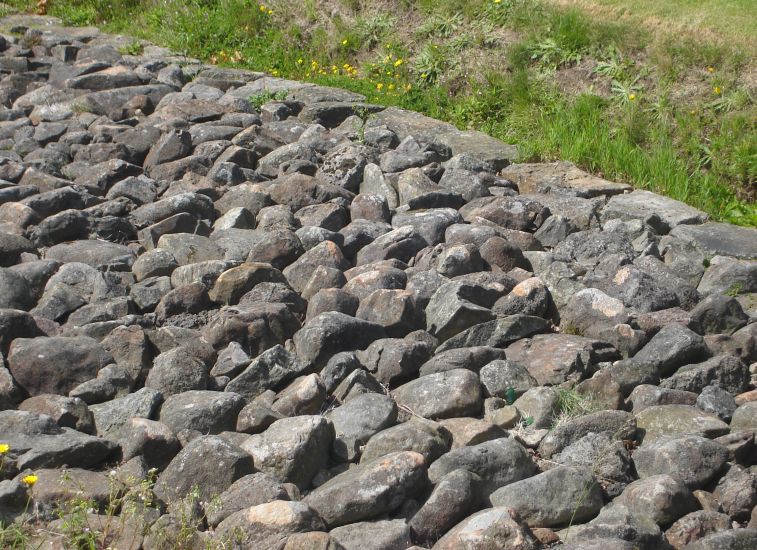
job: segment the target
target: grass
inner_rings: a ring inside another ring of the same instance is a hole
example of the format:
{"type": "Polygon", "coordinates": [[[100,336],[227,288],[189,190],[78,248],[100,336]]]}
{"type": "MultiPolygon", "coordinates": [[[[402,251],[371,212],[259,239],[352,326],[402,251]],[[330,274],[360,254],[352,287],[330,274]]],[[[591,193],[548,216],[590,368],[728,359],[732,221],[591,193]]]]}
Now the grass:
{"type": "MultiPolygon", "coordinates": [[[[58,520],[51,524],[38,516],[34,485],[38,476],[30,475],[24,478],[27,497],[25,509],[14,521],[5,523],[0,519],[0,548],[10,550],[26,550],[47,547],[52,545],[78,550],[96,550],[112,548],[139,548],[143,536],[149,536],[152,541],[151,547],[159,549],[186,550],[198,548],[197,535],[198,526],[205,522],[207,513],[217,502],[216,498],[205,504],[200,502],[199,490],[195,487],[180,501],[172,503],[172,516],[176,520],[172,528],[153,523],[163,508],[155,499],[153,489],[157,472],[151,469],[145,479],[134,480],[129,489],[115,479],[114,475],[109,476],[109,493],[106,502],[100,503],[85,497],[86,491],[80,487],[71,487],[69,474],[63,469],[60,482],[64,490],[64,497],[56,503],[53,513],[58,520]]],[[[207,540],[202,546],[203,550],[221,550],[230,546],[238,536],[236,529],[227,537],[207,540]]]]}
{"type": "Polygon", "coordinates": [[[748,47],[754,48],[753,40],[757,33],[757,18],[748,15],[754,8],[753,0],[711,0],[704,2],[700,0],[677,0],[673,1],[647,0],[637,0],[630,2],[619,0],[558,0],[559,4],[583,9],[596,16],[604,18],[619,17],[630,22],[643,24],[655,28],[672,25],[685,32],[698,33],[705,32],[708,39],[726,42],[737,41],[748,47]]]}
{"type": "Polygon", "coordinates": [[[597,411],[602,410],[602,407],[589,396],[582,395],[575,390],[570,388],[557,388],[557,401],[554,408],[553,415],[554,419],[552,429],[556,429],[573,419],[597,411]]]}
{"type": "MultiPolygon", "coordinates": [[[[381,3],[360,1],[230,0],[51,0],[47,11],[70,24],[97,24],[111,31],[127,33],[224,66],[247,67],[280,76],[345,88],[367,95],[369,101],[416,110],[462,127],[479,129],[519,147],[521,161],[570,160],[592,173],[671,196],[706,211],[713,219],[757,227],[757,148],[754,20],[743,0],[717,0],[710,2],[659,0],[622,4],[614,0],[469,0],[386,0],[381,3]]],[[[33,1],[10,0],[16,9],[33,9],[33,1]]]]}

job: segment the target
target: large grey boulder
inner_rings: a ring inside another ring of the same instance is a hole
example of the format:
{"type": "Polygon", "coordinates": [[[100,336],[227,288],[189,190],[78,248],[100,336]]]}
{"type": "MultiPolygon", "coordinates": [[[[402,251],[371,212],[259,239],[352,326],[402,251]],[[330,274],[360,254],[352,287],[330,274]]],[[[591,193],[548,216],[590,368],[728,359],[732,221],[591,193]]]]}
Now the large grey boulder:
{"type": "Polygon", "coordinates": [[[434,483],[453,470],[464,469],[479,476],[481,480],[482,496],[487,497],[499,488],[529,477],[534,473],[536,467],[522,445],[513,439],[507,438],[499,438],[475,445],[463,447],[451,451],[434,462],[429,469],[429,479],[434,483]]]}
{"type": "Polygon", "coordinates": [[[435,550],[455,550],[461,548],[468,548],[472,550],[484,550],[488,548],[495,548],[505,550],[532,550],[540,546],[527,526],[522,523],[516,513],[507,508],[501,507],[495,507],[483,510],[465,519],[455,526],[432,547],[435,550]]]}
{"type": "Polygon", "coordinates": [[[666,474],[680,478],[688,488],[695,489],[704,486],[721,472],[728,458],[728,453],[725,447],[715,442],[696,435],[688,435],[676,437],[662,437],[647,445],[640,447],[634,454],[634,462],[638,473],[641,479],[657,475],[666,474]]]}
{"type": "Polygon", "coordinates": [[[234,481],[253,472],[253,461],[249,454],[219,436],[209,435],[195,438],[185,446],[158,477],[154,489],[155,495],[170,506],[176,503],[196,488],[201,500],[210,501],[228,489],[234,481]]]}
{"type": "Polygon", "coordinates": [[[237,547],[246,549],[261,548],[283,548],[288,538],[295,533],[302,533],[323,530],[324,526],[323,522],[313,510],[304,503],[281,500],[274,500],[270,502],[242,509],[225,518],[218,526],[216,530],[216,538],[221,541],[226,540],[234,540],[237,547]]]}
{"type": "Polygon", "coordinates": [[[375,434],[386,428],[391,427],[397,420],[397,405],[391,398],[385,395],[374,393],[366,393],[356,397],[325,415],[333,424],[336,435],[333,446],[333,454],[342,461],[352,461],[359,455],[361,447],[375,434]]]}
{"type": "Polygon", "coordinates": [[[493,506],[512,508],[531,527],[553,527],[575,522],[579,523],[590,520],[599,512],[603,505],[602,491],[598,483],[589,472],[566,467],[557,467],[530,478],[512,483],[493,492],[489,497],[493,506]]]}
{"type": "Polygon", "coordinates": [[[283,482],[291,482],[303,489],[307,488],[317,472],[328,464],[328,458],[335,436],[333,424],[321,416],[310,416],[305,415],[277,420],[261,434],[252,435],[242,444],[242,448],[251,455],[256,469],[270,474],[283,482]]]}
{"type": "Polygon", "coordinates": [[[394,390],[392,394],[398,405],[410,409],[413,413],[426,418],[446,418],[462,416],[475,416],[481,411],[482,399],[480,381],[476,374],[466,369],[456,369],[449,371],[427,375],[405,384],[394,390]]]}
{"type": "Polygon", "coordinates": [[[95,339],[84,336],[77,337],[59,337],[17,338],[12,342],[8,355],[8,367],[17,383],[31,396],[47,393],[65,395],[78,385],[94,378],[100,369],[113,362],[112,356],[95,339]]]}
{"type": "Polygon", "coordinates": [[[419,495],[425,488],[428,481],[425,463],[422,455],[411,451],[403,451],[387,455],[374,461],[359,465],[338,475],[316,489],[303,499],[304,503],[316,510],[328,526],[332,527],[378,517],[399,508],[405,500],[419,495]]]}

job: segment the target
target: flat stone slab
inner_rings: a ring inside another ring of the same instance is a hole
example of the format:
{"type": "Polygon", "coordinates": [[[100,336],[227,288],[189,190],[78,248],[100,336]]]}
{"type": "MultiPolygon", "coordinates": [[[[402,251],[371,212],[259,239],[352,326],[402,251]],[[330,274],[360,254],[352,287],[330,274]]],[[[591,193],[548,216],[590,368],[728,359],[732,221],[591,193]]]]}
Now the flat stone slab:
{"type": "Polygon", "coordinates": [[[757,229],[743,227],[722,223],[711,222],[700,225],[681,225],[671,230],[671,235],[691,243],[708,255],[713,256],[717,255],[728,256],[743,259],[757,259],[757,229]]]}
{"type": "Polygon", "coordinates": [[[492,164],[495,169],[499,170],[510,164],[517,157],[517,148],[478,131],[460,131],[451,124],[436,120],[416,112],[390,107],[370,117],[366,124],[366,128],[385,126],[395,133],[402,140],[409,136],[423,140],[434,141],[449,146],[453,155],[467,153],[474,157],[492,164]]]}
{"type": "Polygon", "coordinates": [[[707,214],[682,202],[645,190],[636,190],[630,193],[613,196],[602,211],[601,216],[603,222],[612,219],[630,220],[637,219],[646,223],[662,233],[666,233],[675,227],[682,224],[689,224],[693,225],[700,224],[708,220],[707,214]]]}
{"type": "Polygon", "coordinates": [[[590,174],[580,169],[572,163],[563,161],[552,163],[541,163],[513,164],[502,171],[502,175],[518,183],[520,194],[531,193],[546,193],[553,192],[566,194],[584,198],[590,198],[604,195],[609,196],[616,195],[632,191],[632,186],[622,183],[612,182],[590,174]]]}
{"type": "Polygon", "coordinates": [[[478,131],[459,131],[455,129],[450,132],[438,135],[436,140],[450,147],[453,155],[466,153],[480,160],[491,163],[496,170],[500,170],[504,168],[517,158],[518,152],[516,146],[507,144],[497,139],[478,131]]]}
{"type": "Polygon", "coordinates": [[[227,96],[238,98],[246,100],[251,96],[269,93],[290,92],[304,88],[311,87],[314,85],[296,81],[266,76],[253,81],[243,86],[227,92],[227,96]]]}

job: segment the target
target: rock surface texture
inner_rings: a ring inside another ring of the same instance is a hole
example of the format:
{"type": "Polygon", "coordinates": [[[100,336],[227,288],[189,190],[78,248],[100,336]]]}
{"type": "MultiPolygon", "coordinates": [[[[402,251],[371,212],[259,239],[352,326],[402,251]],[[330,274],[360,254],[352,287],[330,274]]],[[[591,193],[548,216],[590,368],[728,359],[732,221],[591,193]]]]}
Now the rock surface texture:
{"type": "Polygon", "coordinates": [[[109,478],[118,484],[115,495],[153,495],[139,517],[119,523],[122,548],[377,549],[533,549],[564,542],[566,548],[753,548],[757,535],[757,230],[710,222],[705,214],[677,201],[589,175],[569,163],[513,164],[514,148],[477,132],[464,132],[416,113],[368,104],[356,93],[207,65],[147,44],[141,56],[129,55],[131,40],[90,28],[68,29],[52,18],[10,16],[0,21],[0,519],[37,525],[40,547],[60,544],[55,510],[65,500],[56,471],[66,468],[85,496],[107,505],[109,478]],[[39,471],[36,486],[23,481],[39,471]]]}

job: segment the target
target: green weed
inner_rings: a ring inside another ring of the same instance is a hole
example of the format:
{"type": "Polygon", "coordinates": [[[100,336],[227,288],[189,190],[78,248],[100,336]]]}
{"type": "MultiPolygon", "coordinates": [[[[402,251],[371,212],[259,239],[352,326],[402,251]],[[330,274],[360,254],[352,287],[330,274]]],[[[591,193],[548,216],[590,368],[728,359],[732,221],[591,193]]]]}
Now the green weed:
{"type": "Polygon", "coordinates": [[[119,52],[123,55],[127,55],[136,56],[142,55],[144,48],[143,44],[138,40],[133,40],[130,44],[123,46],[119,48],[119,52]]]}
{"type": "Polygon", "coordinates": [[[288,93],[284,91],[280,91],[278,92],[264,92],[259,94],[253,95],[248,98],[249,103],[258,110],[265,104],[271,101],[280,101],[285,99],[288,93]]]}

